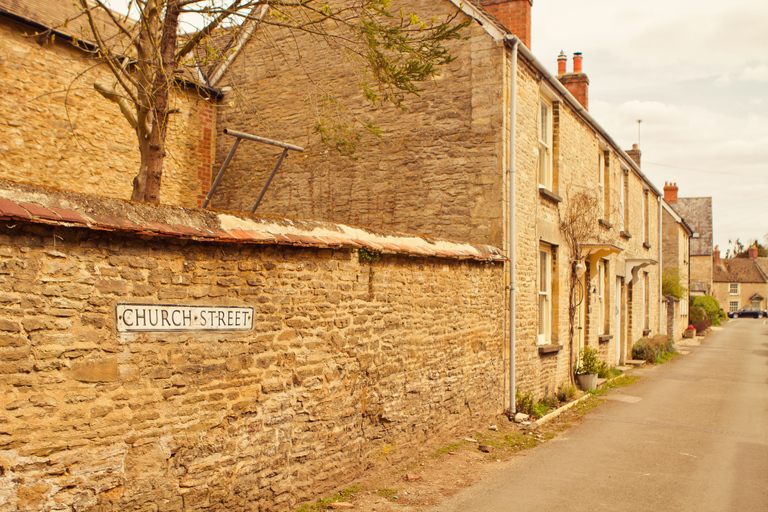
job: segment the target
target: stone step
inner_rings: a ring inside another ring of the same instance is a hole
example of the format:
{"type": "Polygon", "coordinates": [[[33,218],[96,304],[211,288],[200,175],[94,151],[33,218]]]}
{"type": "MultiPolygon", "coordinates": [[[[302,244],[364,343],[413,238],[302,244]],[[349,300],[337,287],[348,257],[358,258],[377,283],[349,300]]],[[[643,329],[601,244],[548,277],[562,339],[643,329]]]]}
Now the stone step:
{"type": "Polygon", "coordinates": [[[625,365],[627,366],[616,366],[615,368],[620,371],[625,372],[626,372],[634,368],[635,367],[631,366],[625,365]]]}
{"type": "Polygon", "coordinates": [[[634,360],[630,359],[625,361],[627,365],[630,365],[635,367],[639,367],[643,366],[646,362],[647,361],[641,360],[634,360]]]}

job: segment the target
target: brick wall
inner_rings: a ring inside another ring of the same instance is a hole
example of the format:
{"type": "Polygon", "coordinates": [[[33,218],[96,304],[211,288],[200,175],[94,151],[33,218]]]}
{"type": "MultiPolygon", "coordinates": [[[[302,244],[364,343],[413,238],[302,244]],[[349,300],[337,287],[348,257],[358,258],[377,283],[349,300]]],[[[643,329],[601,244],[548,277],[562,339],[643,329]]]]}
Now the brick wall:
{"type": "Polygon", "coordinates": [[[458,435],[503,410],[502,288],[501,265],[443,259],[385,256],[376,263],[359,263],[354,251],[182,241],[14,221],[0,225],[0,300],[4,313],[0,323],[0,511],[34,511],[65,507],[81,510],[292,510],[301,502],[351,480],[368,466],[393,463],[416,451],[432,449],[447,436],[458,435]],[[253,306],[256,326],[249,332],[196,332],[116,333],[115,304],[142,303],[253,306]]]}
{"type": "MultiPolygon", "coordinates": [[[[0,177],[20,182],[40,184],[112,197],[127,198],[131,196],[133,178],[138,171],[140,159],[135,134],[116,106],[98,94],[91,85],[96,80],[111,84],[115,81],[105,67],[64,41],[47,42],[24,36],[33,30],[0,17],[0,48],[3,92],[0,96],[0,123],[6,136],[0,142],[0,177]]],[[[181,110],[171,118],[160,202],[194,207],[210,182],[208,175],[214,151],[213,138],[205,135],[205,129],[215,132],[215,118],[212,105],[198,97],[196,92],[190,91],[172,97],[171,107],[181,110]]]]}

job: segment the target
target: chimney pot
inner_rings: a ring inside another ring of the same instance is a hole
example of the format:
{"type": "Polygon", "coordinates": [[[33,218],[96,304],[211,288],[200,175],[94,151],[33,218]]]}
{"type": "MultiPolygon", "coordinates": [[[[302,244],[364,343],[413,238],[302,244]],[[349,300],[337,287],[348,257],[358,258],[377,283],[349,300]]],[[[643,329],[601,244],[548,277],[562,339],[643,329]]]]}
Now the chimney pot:
{"type": "Polygon", "coordinates": [[[677,203],[678,188],[675,182],[671,184],[665,184],[664,189],[664,199],[669,203],[677,203]]]}
{"type": "Polygon", "coordinates": [[[561,49],[561,52],[557,59],[558,61],[558,75],[562,75],[566,73],[567,59],[567,57],[561,49]]]}
{"type": "Polygon", "coordinates": [[[575,52],[573,57],[574,73],[582,73],[582,63],[583,57],[581,52],[575,52]]]}
{"type": "Polygon", "coordinates": [[[751,246],[750,247],[748,253],[750,259],[755,259],[755,261],[758,257],[758,249],[756,243],[751,246]]]}

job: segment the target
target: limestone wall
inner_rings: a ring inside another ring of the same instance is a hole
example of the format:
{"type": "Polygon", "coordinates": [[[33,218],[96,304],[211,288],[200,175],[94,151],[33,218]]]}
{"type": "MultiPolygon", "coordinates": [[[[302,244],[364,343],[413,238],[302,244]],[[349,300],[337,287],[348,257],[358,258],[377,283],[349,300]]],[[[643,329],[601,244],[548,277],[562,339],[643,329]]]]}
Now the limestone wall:
{"type": "MultiPolygon", "coordinates": [[[[4,135],[0,141],[0,178],[126,199],[131,196],[133,178],[138,171],[140,159],[135,133],[115,105],[102,97],[93,88],[94,80],[112,84],[115,80],[105,67],[61,38],[49,42],[28,36],[35,30],[1,18],[0,23],[0,88],[0,124],[4,135]]],[[[160,202],[186,206],[198,206],[207,193],[214,150],[215,116],[212,105],[190,90],[172,98],[172,107],[181,111],[171,117],[160,202]]]]}
{"type": "MultiPolygon", "coordinates": [[[[219,119],[220,126],[302,146],[306,152],[289,154],[259,208],[260,213],[400,230],[500,246],[502,239],[502,167],[504,103],[503,96],[504,45],[491,41],[476,22],[463,33],[471,39],[447,43],[456,61],[441,69],[439,77],[424,84],[419,95],[406,95],[402,109],[381,102],[367,108],[358,84],[369,79],[348,65],[349,54],[340,53],[332,43],[300,33],[291,34],[272,29],[261,28],[229,71],[226,80],[232,88],[221,103],[225,107],[219,119]],[[343,136],[358,146],[354,158],[341,156],[322,143],[316,128],[319,122],[347,122],[350,132],[343,136]],[[353,118],[384,130],[379,138],[363,130],[362,139],[355,141],[353,118]],[[335,99],[343,105],[337,109],[335,99]]],[[[240,145],[212,202],[216,208],[250,211],[281,149],[248,141],[240,145]]],[[[457,10],[450,2],[431,2],[427,11],[424,2],[399,2],[397,8],[418,13],[421,19],[443,18],[457,10]]],[[[217,164],[223,161],[234,138],[219,134],[217,164]]]]}
{"type": "Polygon", "coordinates": [[[0,411],[0,511],[79,510],[293,510],[300,502],[350,480],[368,466],[394,463],[406,453],[436,448],[435,443],[503,411],[502,317],[503,287],[500,264],[385,255],[374,263],[360,263],[354,251],[187,241],[16,222],[0,226],[0,411]],[[246,332],[115,332],[117,303],[254,307],[254,329],[246,332]]]}

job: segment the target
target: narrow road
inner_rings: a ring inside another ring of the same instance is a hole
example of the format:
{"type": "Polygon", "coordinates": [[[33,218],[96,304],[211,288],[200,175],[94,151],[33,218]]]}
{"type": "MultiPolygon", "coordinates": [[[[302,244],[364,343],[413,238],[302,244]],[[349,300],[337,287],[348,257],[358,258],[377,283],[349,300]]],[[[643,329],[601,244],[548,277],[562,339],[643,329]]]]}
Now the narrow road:
{"type": "Polygon", "coordinates": [[[669,364],[636,370],[644,378],[631,387],[611,390],[601,408],[585,416],[584,422],[557,438],[506,464],[492,477],[452,498],[434,509],[443,512],[580,511],[768,511],[768,321],[737,318],[707,337],[700,346],[669,364]]]}

